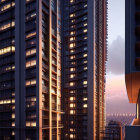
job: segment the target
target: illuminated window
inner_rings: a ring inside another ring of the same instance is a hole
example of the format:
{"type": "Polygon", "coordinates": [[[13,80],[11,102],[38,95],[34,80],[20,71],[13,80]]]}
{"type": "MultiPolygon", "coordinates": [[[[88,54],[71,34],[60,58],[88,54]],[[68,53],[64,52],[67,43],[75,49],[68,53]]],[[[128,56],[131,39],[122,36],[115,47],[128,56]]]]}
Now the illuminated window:
{"type": "Polygon", "coordinates": [[[74,110],[70,110],[70,114],[72,115],[76,113],[76,111],[74,110]]]}
{"type": "Polygon", "coordinates": [[[83,54],[83,57],[87,57],[87,54],[83,54]]]}
{"type": "Polygon", "coordinates": [[[87,81],[83,81],[83,85],[87,85],[87,81]]]}
{"type": "Polygon", "coordinates": [[[70,108],[74,108],[75,107],[75,103],[70,103],[70,108]]]}
{"type": "Polygon", "coordinates": [[[70,13],[70,18],[75,17],[75,13],[71,14],[70,13]]]}
{"type": "Polygon", "coordinates": [[[70,139],[74,139],[75,138],[75,134],[70,134],[70,139]]]}
{"type": "Polygon", "coordinates": [[[75,99],[75,97],[70,97],[70,101],[74,101],[75,99]]]}
{"type": "Polygon", "coordinates": [[[0,31],[2,31],[8,28],[13,27],[15,26],[15,22],[13,20],[11,23],[11,21],[7,23],[6,23],[1,26],[0,27],[0,31]]]}
{"type": "Polygon", "coordinates": [[[36,34],[35,30],[34,32],[31,32],[26,35],[26,39],[31,38],[29,37],[34,37],[36,34]]]}
{"type": "Polygon", "coordinates": [[[75,78],[77,76],[74,74],[70,74],[70,78],[75,78]]]}
{"type": "Polygon", "coordinates": [[[26,86],[35,85],[36,84],[36,80],[34,79],[30,80],[27,80],[26,82],[26,86]]]}
{"type": "Polygon", "coordinates": [[[71,73],[72,72],[76,70],[75,68],[70,68],[71,73]]]}
{"type": "Polygon", "coordinates": [[[15,117],[15,114],[12,114],[12,119],[16,118],[15,117]]]}
{"type": "Polygon", "coordinates": [[[13,3],[9,3],[7,4],[2,6],[0,10],[3,11],[4,11],[10,8],[15,6],[15,2],[11,2],[13,3]]]}
{"type": "Polygon", "coordinates": [[[71,37],[70,40],[71,41],[75,40],[75,37],[71,37]]]}
{"type": "Polygon", "coordinates": [[[35,49],[27,50],[26,52],[26,56],[30,56],[31,55],[36,54],[36,49],[34,48],[35,49]]]}
{"type": "Polygon", "coordinates": [[[76,93],[76,90],[70,90],[70,92],[71,94],[76,93]]]}
{"type": "Polygon", "coordinates": [[[68,47],[73,48],[75,47],[75,43],[70,43],[70,46],[68,47]]]}
{"type": "Polygon", "coordinates": [[[0,55],[1,55],[11,52],[15,52],[15,47],[14,46],[10,46],[2,49],[0,49],[0,55]]]}
{"type": "Polygon", "coordinates": [[[87,64],[87,60],[85,60],[84,59],[83,64],[87,64]]]}
{"type": "Polygon", "coordinates": [[[87,70],[87,66],[86,67],[85,65],[84,70],[87,70]]]}
{"type": "Polygon", "coordinates": [[[36,60],[30,60],[32,61],[27,61],[26,64],[26,68],[31,67],[36,65],[36,60]]]}
{"type": "Polygon", "coordinates": [[[69,84],[70,86],[74,86],[75,84],[75,82],[70,82],[69,84]]]}
{"type": "Polygon", "coordinates": [[[70,35],[74,35],[75,33],[75,31],[71,31],[70,34],[70,35]]]}
{"type": "Polygon", "coordinates": [[[26,126],[29,127],[36,127],[36,122],[34,121],[26,121],[26,126]]]}
{"type": "Polygon", "coordinates": [[[70,0],[70,4],[71,3],[75,2],[75,0],[70,0]]]}
{"type": "Polygon", "coordinates": [[[85,104],[84,103],[83,108],[87,108],[87,104],[85,104]]]}
{"type": "Polygon", "coordinates": [[[87,29],[84,29],[83,32],[86,33],[87,31],[87,29]]]}
{"type": "Polygon", "coordinates": [[[87,7],[87,3],[86,5],[83,6],[86,7],[87,7]]]}
{"type": "Polygon", "coordinates": [[[72,18],[71,23],[74,23],[75,21],[75,19],[73,19],[72,18]]]}
{"type": "Polygon", "coordinates": [[[76,56],[74,55],[72,56],[70,56],[70,58],[71,60],[76,58],[76,56]]]}
{"type": "Polygon", "coordinates": [[[76,51],[72,49],[71,51],[70,49],[70,53],[74,53],[76,51]]]}
{"type": "Polygon", "coordinates": [[[87,101],[87,98],[83,98],[83,101],[87,101]]]}
{"type": "Polygon", "coordinates": [[[12,126],[15,126],[15,122],[12,122],[12,126]]]}

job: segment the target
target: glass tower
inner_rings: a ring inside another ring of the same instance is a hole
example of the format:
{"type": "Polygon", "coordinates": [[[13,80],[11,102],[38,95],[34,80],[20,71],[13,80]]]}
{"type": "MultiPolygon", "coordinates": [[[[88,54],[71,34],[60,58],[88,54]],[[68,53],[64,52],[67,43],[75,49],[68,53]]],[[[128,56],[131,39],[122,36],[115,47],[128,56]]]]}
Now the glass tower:
{"type": "Polygon", "coordinates": [[[39,140],[37,139],[44,140],[61,140],[61,127],[62,129],[61,116],[62,112],[61,111],[61,37],[60,30],[61,32],[60,1],[58,0],[0,0],[0,139],[3,140],[39,140]]]}
{"type": "Polygon", "coordinates": [[[65,113],[63,117],[64,125],[63,134],[63,139],[67,140],[71,139],[76,140],[99,140],[101,136],[101,132],[104,128],[105,122],[105,98],[104,100],[105,92],[105,70],[107,54],[107,46],[106,42],[107,34],[107,0],[72,0],[64,1],[62,0],[63,6],[62,24],[63,26],[62,33],[63,38],[62,39],[62,73],[62,83],[63,91],[62,89],[63,99],[63,108],[65,113]]]}

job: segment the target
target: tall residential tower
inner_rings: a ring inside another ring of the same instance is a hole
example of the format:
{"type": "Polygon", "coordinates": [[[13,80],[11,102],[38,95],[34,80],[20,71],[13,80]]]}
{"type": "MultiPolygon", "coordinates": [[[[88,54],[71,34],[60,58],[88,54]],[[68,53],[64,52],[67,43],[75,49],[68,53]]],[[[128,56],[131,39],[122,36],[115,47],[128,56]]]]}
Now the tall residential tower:
{"type": "Polygon", "coordinates": [[[126,5],[125,14],[126,14],[125,17],[126,21],[125,26],[125,41],[126,39],[125,48],[125,71],[126,87],[129,100],[130,103],[132,103],[136,104],[136,117],[133,122],[131,126],[127,126],[125,130],[126,130],[126,135],[125,133],[126,139],[126,140],[130,140],[132,139],[139,140],[140,138],[139,131],[140,133],[140,1],[138,0],[125,0],[125,7],[126,5]]]}
{"type": "Polygon", "coordinates": [[[105,124],[105,98],[104,100],[105,92],[105,70],[107,50],[106,44],[107,32],[107,0],[62,0],[63,13],[62,18],[62,23],[63,27],[62,34],[63,32],[62,39],[62,61],[62,82],[63,92],[62,90],[63,98],[63,108],[65,113],[63,121],[64,125],[63,134],[63,139],[67,140],[71,139],[76,140],[100,140],[101,132],[104,128],[105,124]]]}
{"type": "Polygon", "coordinates": [[[61,140],[61,127],[62,129],[61,120],[61,60],[61,40],[60,33],[61,29],[60,6],[60,0],[0,0],[0,140],[61,140]]]}

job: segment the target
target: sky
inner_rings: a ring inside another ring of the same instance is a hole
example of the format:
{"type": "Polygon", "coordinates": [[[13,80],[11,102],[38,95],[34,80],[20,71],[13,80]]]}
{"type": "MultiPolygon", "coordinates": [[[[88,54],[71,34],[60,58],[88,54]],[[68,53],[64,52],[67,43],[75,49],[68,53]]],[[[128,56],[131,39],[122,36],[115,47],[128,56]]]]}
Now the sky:
{"type": "Polygon", "coordinates": [[[129,103],[126,91],[125,83],[125,79],[124,75],[125,71],[125,0],[108,0],[109,5],[108,6],[108,58],[107,67],[106,86],[106,108],[107,108],[106,112],[107,114],[121,113],[119,114],[126,113],[135,113],[135,104],[131,104],[129,103]]]}

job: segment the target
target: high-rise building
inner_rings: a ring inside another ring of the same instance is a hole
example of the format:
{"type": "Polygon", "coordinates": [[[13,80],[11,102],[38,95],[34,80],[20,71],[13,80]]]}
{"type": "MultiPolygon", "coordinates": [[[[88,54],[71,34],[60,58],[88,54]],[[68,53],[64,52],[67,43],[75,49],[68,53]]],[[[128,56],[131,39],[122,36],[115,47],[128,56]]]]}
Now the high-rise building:
{"type": "Polygon", "coordinates": [[[61,140],[61,130],[62,126],[61,119],[61,60],[61,39],[60,35],[61,27],[60,0],[0,0],[0,140],[61,140]]]}
{"type": "Polygon", "coordinates": [[[62,80],[63,108],[65,113],[63,120],[64,127],[62,135],[63,135],[63,139],[67,140],[71,139],[76,140],[99,140],[101,136],[101,132],[104,127],[105,123],[105,101],[104,97],[105,93],[105,67],[107,51],[106,43],[107,33],[107,0],[62,0],[62,5],[63,9],[62,16],[62,26],[63,24],[62,35],[62,80]]]}
{"type": "Polygon", "coordinates": [[[109,125],[105,127],[105,130],[104,135],[102,139],[103,140],[123,140],[122,128],[122,124],[119,122],[117,122],[112,120],[107,124],[109,125]]]}
{"type": "Polygon", "coordinates": [[[125,137],[126,135],[126,140],[130,140],[132,139],[139,140],[140,138],[139,132],[140,130],[140,1],[138,0],[125,0],[125,8],[126,6],[125,13],[126,13],[125,17],[126,21],[125,26],[125,38],[126,42],[125,49],[125,70],[126,86],[129,102],[132,103],[136,104],[136,117],[132,123],[131,126],[127,126],[125,130],[126,132],[125,137]]]}

